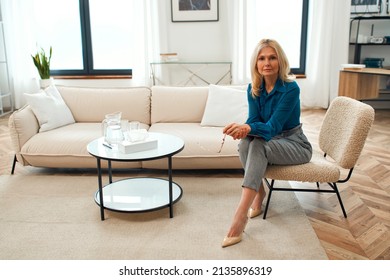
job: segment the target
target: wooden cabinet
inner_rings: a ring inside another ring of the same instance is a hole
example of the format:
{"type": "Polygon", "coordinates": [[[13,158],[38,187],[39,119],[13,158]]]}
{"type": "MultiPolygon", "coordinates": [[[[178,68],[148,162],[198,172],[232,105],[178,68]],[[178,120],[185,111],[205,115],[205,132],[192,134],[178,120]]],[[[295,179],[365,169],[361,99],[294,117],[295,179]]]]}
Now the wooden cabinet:
{"type": "Polygon", "coordinates": [[[350,97],[358,100],[362,100],[373,99],[378,98],[379,94],[380,77],[385,76],[390,77],[390,70],[377,68],[364,68],[360,70],[344,70],[340,71],[339,80],[339,90],[338,95],[350,97]]]}

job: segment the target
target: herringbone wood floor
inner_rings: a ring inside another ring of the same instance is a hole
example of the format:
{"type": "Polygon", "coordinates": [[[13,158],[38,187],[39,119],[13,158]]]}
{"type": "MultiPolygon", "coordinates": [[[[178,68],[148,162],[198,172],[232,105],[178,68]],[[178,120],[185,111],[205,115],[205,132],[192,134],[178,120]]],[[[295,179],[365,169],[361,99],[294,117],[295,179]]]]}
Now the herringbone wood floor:
{"type": "MultiPolygon", "coordinates": [[[[342,198],[348,214],[348,218],[344,219],[336,197],[332,194],[302,193],[296,193],[301,204],[329,258],[341,260],[361,259],[366,260],[383,259],[390,260],[390,156],[389,152],[390,146],[390,110],[377,110],[374,124],[369,134],[366,144],[350,181],[339,185],[342,198]]],[[[7,126],[8,116],[0,117],[0,174],[10,174],[13,155],[7,126]]],[[[302,121],[304,125],[304,130],[314,147],[317,147],[317,135],[326,110],[302,110],[302,121]]],[[[17,165],[16,174],[27,174],[31,168],[17,165]]],[[[300,184],[294,182],[293,186],[300,184]]]]}
{"type": "MultiPolygon", "coordinates": [[[[361,155],[355,168],[352,177],[347,183],[339,184],[340,191],[348,216],[347,220],[343,217],[336,196],[328,194],[296,193],[299,200],[330,259],[390,259],[390,128],[390,110],[376,110],[375,120],[361,155]]],[[[317,136],[325,111],[319,110],[308,110],[303,112],[302,117],[305,131],[314,147],[317,142],[317,136]]]]}

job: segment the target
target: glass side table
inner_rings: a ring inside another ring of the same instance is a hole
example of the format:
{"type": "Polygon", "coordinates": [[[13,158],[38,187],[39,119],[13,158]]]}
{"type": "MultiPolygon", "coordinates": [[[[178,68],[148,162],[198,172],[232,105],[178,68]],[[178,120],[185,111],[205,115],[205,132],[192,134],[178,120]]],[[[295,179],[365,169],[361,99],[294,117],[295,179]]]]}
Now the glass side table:
{"type": "Polygon", "coordinates": [[[121,212],[144,212],[156,210],[169,207],[170,218],[173,218],[173,204],[180,200],[182,193],[182,188],[172,180],[172,156],[178,153],[184,149],[184,141],[180,138],[172,135],[160,133],[149,133],[150,136],[158,140],[157,148],[149,150],[132,153],[121,153],[118,149],[113,149],[103,145],[104,141],[103,137],[97,139],[91,142],[87,146],[88,152],[97,159],[98,183],[98,189],[95,195],[95,202],[100,206],[101,220],[105,220],[104,213],[104,209],[121,212]],[[167,157],[168,165],[168,179],[154,178],[149,177],[145,178],[130,178],[119,180],[113,183],[111,161],[121,161],[125,162],[155,160],[167,157]],[[109,183],[103,187],[101,161],[105,159],[108,163],[108,169],[109,183]]]}
{"type": "Polygon", "coordinates": [[[163,61],[159,62],[151,62],[150,65],[152,85],[170,85],[179,86],[198,85],[197,82],[208,85],[211,84],[231,84],[232,80],[232,62],[225,61],[215,62],[197,62],[175,61],[163,61]],[[181,80],[172,83],[167,81],[164,77],[161,72],[172,73],[167,76],[175,76],[179,73],[184,76],[179,79],[181,80]]]}

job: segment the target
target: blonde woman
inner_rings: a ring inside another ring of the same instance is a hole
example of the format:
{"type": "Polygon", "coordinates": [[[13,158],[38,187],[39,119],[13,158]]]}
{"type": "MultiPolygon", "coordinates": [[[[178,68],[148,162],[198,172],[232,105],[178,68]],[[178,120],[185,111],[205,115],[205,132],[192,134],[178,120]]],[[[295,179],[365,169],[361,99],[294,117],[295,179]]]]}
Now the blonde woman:
{"type": "Polygon", "coordinates": [[[300,120],[300,88],[290,75],[290,67],[287,57],[277,41],[269,39],[263,39],[257,44],[251,59],[251,82],[248,86],[247,92],[249,109],[246,124],[231,123],[224,128],[223,133],[240,140],[238,147],[240,159],[245,172],[243,181],[241,198],[237,208],[230,228],[222,243],[222,248],[236,244],[242,240],[242,234],[249,218],[253,218],[261,214],[261,206],[266,193],[262,181],[268,164],[278,164],[282,165],[295,164],[301,164],[310,161],[312,154],[312,148],[302,130],[300,120]]]}

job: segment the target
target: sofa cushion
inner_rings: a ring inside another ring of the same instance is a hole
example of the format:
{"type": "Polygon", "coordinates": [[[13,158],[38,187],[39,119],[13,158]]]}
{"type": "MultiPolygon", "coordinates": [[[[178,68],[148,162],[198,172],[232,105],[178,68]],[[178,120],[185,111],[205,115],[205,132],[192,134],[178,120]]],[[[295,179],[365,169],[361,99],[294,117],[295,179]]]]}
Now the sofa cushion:
{"type": "Polygon", "coordinates": [[[152,86],[151,109],[151,123],[173,123],[200,122],[202,118],[208,94],[208,87],[179,87],[157,86],[152,86]]]}
{"type": "MultiPolygon", "coordinates": [[[[21,152],[26,161],[31,165],[34,166],[77,168],[96,168],[97,164],[96,159],[88,153],[87,148],[88,143],[102,136],[101,123],[77,123],[37,134],[28,140],[22,148],[21,152]]],[[[130,162],[125,165],[132,168],[138,168],[142,165],[138,162],[130,162]]]]}
{"type": "Polygon", "coordinates": [[[201,124],[203,126],[216,126],[223,127],[230,123],[243,123],[247,120],[248,110],[247,95],[245,90],[225,86],[209,85],[209,92],[205,109],[202,119],[201,124]]]}
{"type": "MultiPolygon", "coordinates": [[[[176,169],[233,169],[242,168],[241,164],[238,157],[238,146],[239,140],[234,140],[230,137],[226,137],[223,149],[218,154],[223,138],[222,128],[218,127],[204,127],[200,126],[200,123],[158,123],[151,126],[149,130],[151,132],[157,132],[171,134],[179,137],[183,139],[185,143],[184,149],[179,153],[173,156],[173,167],[176,169]]],[[[161,160],[143,162],[142,164],[144,168],[167,168],[167,162],[165,158],[161,160]]]]}
{"type": "Polygon", "coordinates": [[[104,119],[106,114],[112,113],[118,111],[122,112],[122,118],[131,121],[136,120],[145,124],[150,124],[150,89],[146,87],[116,88],[87,88],[77,87],[57,86],[64,100],[72,112],[76,122],[100,122],[104,119]]]}
{"type": "Polygon", "coordinates": [[[74,123],[75,121],[71,112],[66,104],[55,86],[51,85],[44,90],[41,90],[40,92],[32,94],[25,93],[24,95],[28,104],[29,104],[37,119],[40,127],[38,132],[42,132],[50,130],[69,124],[74,123]]]}

